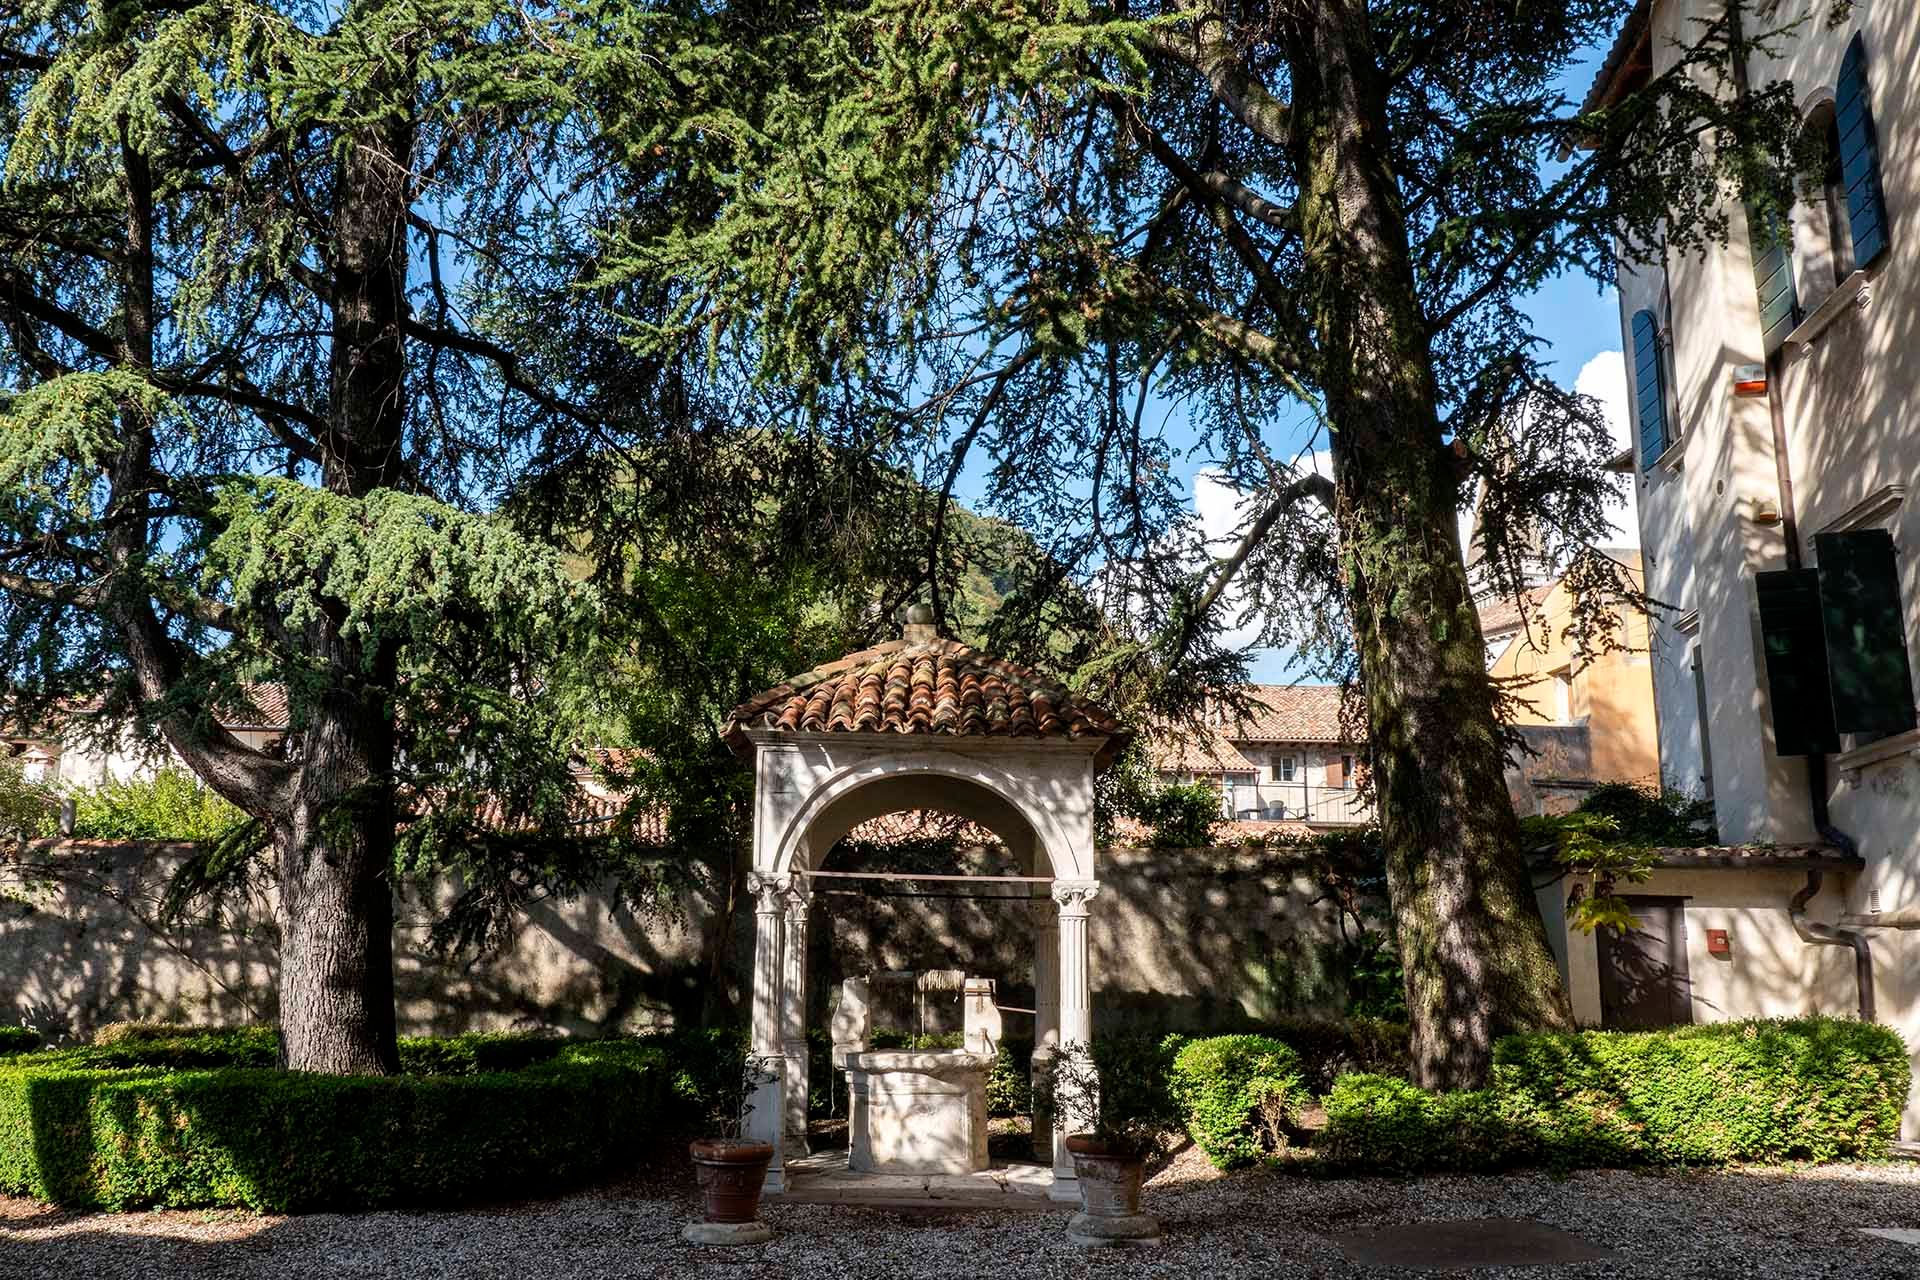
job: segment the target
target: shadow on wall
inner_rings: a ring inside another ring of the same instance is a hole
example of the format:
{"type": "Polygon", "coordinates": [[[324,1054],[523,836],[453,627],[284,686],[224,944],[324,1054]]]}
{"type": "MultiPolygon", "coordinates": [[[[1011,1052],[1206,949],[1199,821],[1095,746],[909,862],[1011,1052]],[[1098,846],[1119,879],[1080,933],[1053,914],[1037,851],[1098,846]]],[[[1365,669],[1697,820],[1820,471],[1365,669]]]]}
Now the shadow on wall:
{"type": "MultiPolygon", "coordinates": [[[[184,851],[175,847],[34,845],[0,874],[0,1016],[82,1036],[112,1020],[160,1020],[232,1025],[273,1019],[276,941],[269,893],[230,899],[214,924],[168,935],[156,926],[158,898],[184,851]]],[[[1284,858],[1232,849],[1114,852],[1103,855],[1090,929],[1096,1016],[1102,1028],[1193,1029],[1245,1026],[1292,1014],[1341,1012],[1347,1005],[1339,915],[1318,884],[1284,858]]],[[[709,969],[721,905],[700,894],[686,902],[678,922],[654,922],[611,911],[603,897],[535,904],[507,951],[486,960],[442,960],[425,949],[426,918],[417,908],[403,915],[396,937],[396,1007],[403,1034],[448,1034],[471,1030],[555,1028],[574,1035],[601,1035],[668,1023],[697,1024],[711,1007],[740,1008],[751,971],[752,915],[738,912],[725,945],[727,989],[714,1001],[709,969]]],[[[881,882],[890,896],[873,896],[874,882],[822,881],[809,926],[809,1025],[825,1028],[832,994],[846,976],[894,970],[955,969],[996,980],[1001,1004],[1017,1009],[1033,1008],[1031,885],[969,886],[957,897],[930,885],[881,882]]],[[[1030,1035],[1027,1015],[1007,1014],[1008,1036],[1030,1035]]],[[[860,868],[836,850],[834,869],[860,868]]]]}

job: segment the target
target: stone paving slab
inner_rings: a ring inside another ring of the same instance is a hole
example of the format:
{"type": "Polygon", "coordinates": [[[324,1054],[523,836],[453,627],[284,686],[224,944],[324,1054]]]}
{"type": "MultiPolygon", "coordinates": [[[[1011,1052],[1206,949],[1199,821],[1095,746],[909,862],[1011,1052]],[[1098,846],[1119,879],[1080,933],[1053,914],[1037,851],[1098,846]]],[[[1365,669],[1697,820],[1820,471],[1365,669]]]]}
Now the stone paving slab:
{"type": "Polygon", "coordinates": [[[1351,1261],[1366,1265],[1440,1271],[1463,1270],[1494,1266],[1546,1266],[1613,1259],[1616,1255],[1563,1230],[1532,1219],[1508,1218],[1482,1218],[1417,1222],[1337,1235],[1330,1238],[1351,1261]]]}
{"type": "Polygon", "coordinates": [[[1859,1228],[1862,1234],[1898,1243],[1913,1245],[1920,1245],[1920,1229],[1908,1228],[1859,1228]]]}

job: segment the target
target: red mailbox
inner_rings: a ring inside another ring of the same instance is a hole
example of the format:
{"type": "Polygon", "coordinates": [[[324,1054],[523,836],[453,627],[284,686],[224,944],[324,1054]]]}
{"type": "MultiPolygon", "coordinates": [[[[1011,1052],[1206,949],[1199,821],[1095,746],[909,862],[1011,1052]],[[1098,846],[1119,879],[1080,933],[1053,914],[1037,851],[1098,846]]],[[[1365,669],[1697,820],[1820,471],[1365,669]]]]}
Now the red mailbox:
{"type": "Polygon", "coordinates": [[[1711,928],[1706,930],[1707,948],[1709,954],[1714,957],[1721,958],[1730,958],[1731,950],[1729,931],[1725,929],[1711,928]]]}

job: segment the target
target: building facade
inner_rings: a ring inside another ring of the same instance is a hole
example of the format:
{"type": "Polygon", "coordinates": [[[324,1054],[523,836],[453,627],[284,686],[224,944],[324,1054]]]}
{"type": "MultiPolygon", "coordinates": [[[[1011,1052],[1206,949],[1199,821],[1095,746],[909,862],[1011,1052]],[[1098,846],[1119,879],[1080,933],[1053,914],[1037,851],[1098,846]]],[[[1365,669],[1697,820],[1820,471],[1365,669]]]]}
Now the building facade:
{"type": "MultiPolygon", "coordinates": [[[[1574,631],[1574,596],[1564,580],[1554,579],[1527,590],[1519,599],[1490,598],[1480,604],[1489,672],[1508,698],[1506,720],[1519,728],[1530,752],[1510,760],[1506,779],[1517,810],[1523,814],[1559,813],[1574,809],[1596,785],[1617,781],[1650,787],[1659,783],[1659,760],[1646,612],[1628,601],[1613,602],[1616,624],[1584,649],[1574,631]]],[[[1614,551],[1632,580],[1640,582],[1642,570],[1638,552],[1614,551]]]]}
{"type": "Polygon", "coordinates": [[[1233,709],[1223,699],[1209,708],[1203,729],[1156,736],[1153,755],[1155,771],[1166,782],[1209,781],[1221,792],[1222,816],[1253,833],[1278,823],[1301,829],[1361,825],[1372,820],[1374,811],[1360,784],[1360,746],[1342,726],[1342,690],[1334,686],[1256,684],[1244,686],[1245,712],[1233,709]]]}
{"type": "MultiPolygon", "coordinates": [[[[1737,69],[1754,88],[1790,82],[1807,131],[1826,143],[1827,166],[1799,184],[1785,228],[1730,201],[1731,242],[1702,254],[1618,263],[1620,315],[1637,445],[1620,464],[1636,485],[1648,594],[1665,603],[1649,638],[1661,777],[1666,785],[1712,798],[1721,840],[1731,846],[1812,850],[1819,865],[1691,866],[1672,884],[1646,890],[1679,903],[1670,924],[1694,973],[1712,974],[1712,992],[1675,1005],[1675,1021],[1767,1014],[1871,1012],[1920,1048],[1920,936],[1905,927],[1920,923],[1920,742],[1909,656],[1920,632],[1920,423],[1910,410],[1920,386],[1920,150],[1920,7],[1907,0],[1858,0],[1842,25],[1829,27],[1825,0],[1785,0],[1761,15],[1744,6],[1748,35],[1788,28],[1737,69]]],[[[1708,21],[1727,16],[1726,0],[1640,0],[1621,33],[1587,102],[1598,107],[1665,70],[1708,21]]],[[[1920,1108],[1909,1108],[1904,1136],[1920,1137],[1920,1108]]],[[[1570,973],[1576,1000],[1595,985],[1570,973]]]]}

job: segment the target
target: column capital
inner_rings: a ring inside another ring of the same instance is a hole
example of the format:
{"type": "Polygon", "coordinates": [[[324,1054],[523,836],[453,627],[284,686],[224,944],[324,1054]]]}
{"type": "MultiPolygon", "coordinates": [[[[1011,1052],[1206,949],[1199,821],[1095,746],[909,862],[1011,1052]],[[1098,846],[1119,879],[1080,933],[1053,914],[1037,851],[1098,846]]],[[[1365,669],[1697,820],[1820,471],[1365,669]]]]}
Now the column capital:
{"type": "Polygon", "coordinates": [[[795,875],[784,878],[790,881],[782,893],[785,912],[790,922],[802,922],[806,920],[813,896],[810,880],[806,876],[795,875]]]}
{"type": "Polygon", "coordinates": [[[1096,896],[1100,888],[1099,882],[1094,880],[1069,880],[1057,879],[1051,883],[1051,896],[1058,905],[1060,916],[1084,916],[1088,913],[1090,901],[1096,896]]]}
{"type": "Polygon", "coordinates": [[[783,915],[786,908],[786,899],[796,878],[788,874],[779,874],[751,869],[747,874],[747,887],[756,899],[756,915],[783,915]]]}

